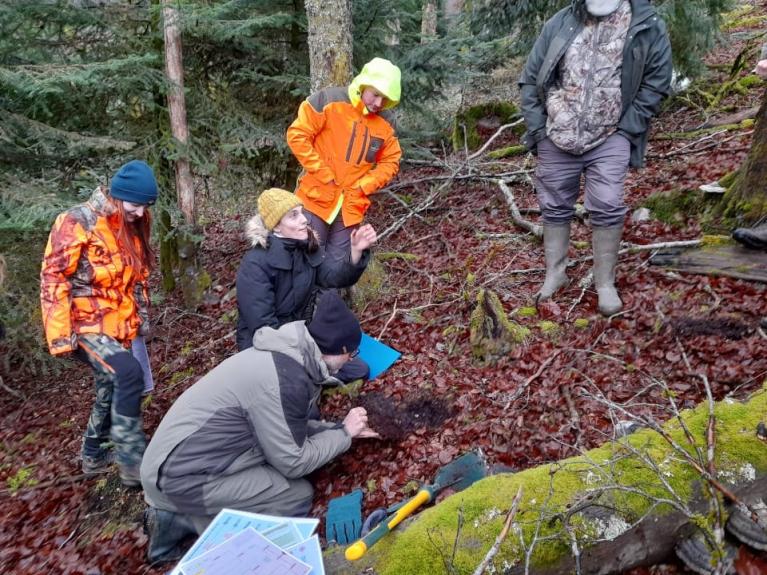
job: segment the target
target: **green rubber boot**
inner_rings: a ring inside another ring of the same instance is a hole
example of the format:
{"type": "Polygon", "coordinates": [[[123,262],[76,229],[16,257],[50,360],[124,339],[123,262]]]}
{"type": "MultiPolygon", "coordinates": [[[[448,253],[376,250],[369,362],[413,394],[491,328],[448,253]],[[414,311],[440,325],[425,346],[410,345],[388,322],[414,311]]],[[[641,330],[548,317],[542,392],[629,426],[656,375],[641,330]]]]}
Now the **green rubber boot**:
{"type": "Polygon", "coordinates": [[[536,301],[541,302],[551,298],[555,292],[570,283],[566,273],[571,225],[568,223],[563,225],[556,225],[544,224],[543,230],[546,270],[546,274],[544,282],[536,296],[536,301]]]}
{"type": "Polygon", "coordinates": [[[592,243],[594,260],[593,269],[594,280],[598,296],[598,308],[600,313],[605,316],[610,316],[622,311],[623,305],[614,284],[615,280],[615,271],[622,234],[623,225],[606,228],[592,228],[592,243]]]}

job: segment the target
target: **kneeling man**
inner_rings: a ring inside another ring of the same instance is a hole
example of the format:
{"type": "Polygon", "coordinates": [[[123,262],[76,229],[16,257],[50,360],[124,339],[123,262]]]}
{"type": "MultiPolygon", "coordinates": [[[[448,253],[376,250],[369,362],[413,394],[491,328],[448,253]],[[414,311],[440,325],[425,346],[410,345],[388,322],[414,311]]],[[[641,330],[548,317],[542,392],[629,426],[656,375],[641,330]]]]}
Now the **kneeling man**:
{"type": "Polygon", "coordinates": [[[363,407],[352,408],[342,423],[321,422],[317,405],[323,382],[356,354],[361,340],[359,322],[335,292],[323,294],[311,323],[300,321],[286,324],[277,329],[264,327],[255,334],[253,346],[227,359],[183,393],[165,415],[146,450],[141,468],[141,479],[148,506],[144,521],[150,541],[147,555],[150,562],[177,560],[182,553],[179,544],[186,536],[201,533],[213,517],[223,508],[285,516],[306,516],[311,509],[313,488],[305,476],[350,449],[352,437],[378,437],[367,425],[367,415],[363,407]]]}

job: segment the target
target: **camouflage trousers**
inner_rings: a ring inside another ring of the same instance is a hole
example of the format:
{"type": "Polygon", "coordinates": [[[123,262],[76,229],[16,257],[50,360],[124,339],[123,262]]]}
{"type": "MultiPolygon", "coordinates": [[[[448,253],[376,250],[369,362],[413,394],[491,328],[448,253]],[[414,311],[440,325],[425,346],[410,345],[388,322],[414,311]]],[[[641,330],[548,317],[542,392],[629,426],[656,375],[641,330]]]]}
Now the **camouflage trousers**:
{"type": "Polygon", "coordinates": [[[83,456],[99,458],[106,456],[106,445],[111,440],[115,448],[117,462],[121,466],[131,466],[140,464],[146,444],[141,415],[141,399],[143,388],[143,371],[138,361],[116,340],[104,334],[83,334],[78,336],[78,357],[89,364],[93,370],[95,378],[95,399],[84,436],[82,452],[83,456]]]}

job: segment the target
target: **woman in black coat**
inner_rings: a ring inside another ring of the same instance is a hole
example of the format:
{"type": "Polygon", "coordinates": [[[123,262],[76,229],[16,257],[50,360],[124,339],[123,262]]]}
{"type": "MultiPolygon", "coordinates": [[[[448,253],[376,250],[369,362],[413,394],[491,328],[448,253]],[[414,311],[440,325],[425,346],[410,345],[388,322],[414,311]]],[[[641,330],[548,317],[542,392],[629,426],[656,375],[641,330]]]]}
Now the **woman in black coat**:
{"type": "MultiPolygon", "coordinates": [[[[376,241],[376,232],[368,223],[352,230],[350,254],[340,259],[326,257],[304,215],[301,202],[293,193],[275,188],[263,191],[258,200],[258,214],[248,221],[245,233],[252,246],[240,263],[236,283],[239,317],[237,331],[237,344],[240,351],[250,348],[255,331],[264,326],[276,328],[291,321],[310,320],[313,314],[315,297],[321,288],[345,288],[356,283],[366,268],[370,257],[369,247],[376,241]]],[[[368,377],[367,365],[356,357],[337,377],[343,381],[368,377]]]]}

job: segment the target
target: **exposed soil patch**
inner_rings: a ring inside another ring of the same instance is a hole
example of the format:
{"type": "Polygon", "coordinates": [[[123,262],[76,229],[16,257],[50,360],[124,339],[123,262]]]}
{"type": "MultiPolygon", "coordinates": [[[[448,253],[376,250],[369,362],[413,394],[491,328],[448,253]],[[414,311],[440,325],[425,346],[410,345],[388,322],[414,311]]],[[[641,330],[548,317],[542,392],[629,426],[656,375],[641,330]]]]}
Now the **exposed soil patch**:
{"type": "Polygon", "coordinates": [[[739,340],[749,335],[753,332],[753,328],[747,324],[732,318],[722,318],[700,319],[691,318],[689,319],[675,319],[670,322],[675,334],[683,337],[704,336],[717,336],[731,340],[739,340]]]}
{"type": "Polygon", "coordinates": [[[402,405],[398,405],[392,398],[378,392],[373,392],[360,397],[360,404],[368,411],[369,426],[380,434],[381,438],[387,440],[400,441],[419,428],[435,429],[453,415],[452,411],[443,400],[431,398],[424,395],[418,396],[402,405]]]}

